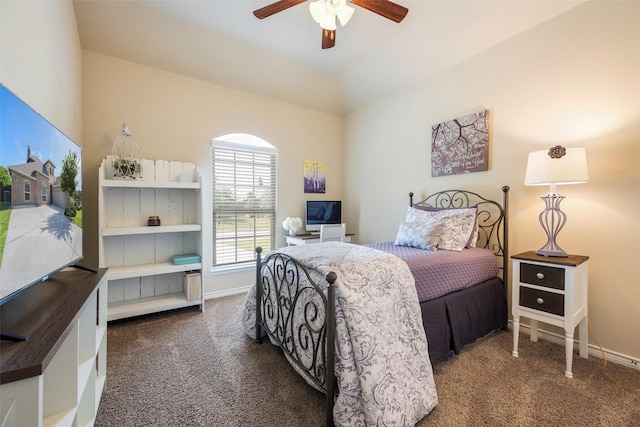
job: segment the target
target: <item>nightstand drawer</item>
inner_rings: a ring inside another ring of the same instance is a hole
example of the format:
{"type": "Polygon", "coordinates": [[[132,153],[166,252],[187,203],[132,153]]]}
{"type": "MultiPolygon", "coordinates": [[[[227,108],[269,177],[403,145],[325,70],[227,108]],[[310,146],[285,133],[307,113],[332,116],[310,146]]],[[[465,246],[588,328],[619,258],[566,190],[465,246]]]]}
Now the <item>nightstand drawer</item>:
{"type": "Polygon", "coordinates": [[[520,294],[519,305],[525,307],[554,314],[560,316],[564,316],[564,295],[525,287],[520,287],[520,294]]]}
{"type": "Polygon", "coordinates": [[[524,283],[532,284],[561,290],[565,290],[565,270],[562,268],[524,263],[524,262],[520,264],[520,281],[524,283]]]}

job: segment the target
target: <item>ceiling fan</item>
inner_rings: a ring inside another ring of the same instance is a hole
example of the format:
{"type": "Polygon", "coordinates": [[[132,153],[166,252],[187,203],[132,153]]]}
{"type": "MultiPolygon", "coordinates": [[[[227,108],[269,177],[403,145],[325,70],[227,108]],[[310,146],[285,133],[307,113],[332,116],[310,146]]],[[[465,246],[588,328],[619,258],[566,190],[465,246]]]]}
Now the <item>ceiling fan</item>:
{"type": "MultiPolygon", "coordinates": [[[[340,21],[342,27],[347,24],[355,9],[346,4],[349,3],[354,4],[398,23],[402,21],[408,12],[407,8],[387,0],[318,0],[313,1],[309,4],[311,14],[315,21],[321,26],[322,32],[322,49],[330,48],[335,46],[336,26],[336,20],[340,21]]],[[[292,7],[308,0],[279,0],[253,12],[257,18],[262,19],[292,7]]]]}

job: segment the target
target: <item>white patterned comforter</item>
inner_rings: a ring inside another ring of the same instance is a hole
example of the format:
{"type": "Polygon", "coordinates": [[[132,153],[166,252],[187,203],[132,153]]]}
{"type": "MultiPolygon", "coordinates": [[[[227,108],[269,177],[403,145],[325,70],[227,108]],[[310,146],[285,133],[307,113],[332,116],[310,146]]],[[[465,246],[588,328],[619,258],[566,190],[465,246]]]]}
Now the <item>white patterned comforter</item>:
{"type": "MultiPolygon", "coordinates": [[[[428,357],[428,347],[413,277],[406,264],[395,256],[379,250],[351,244],[333,242],[278,249],[321,273],[320,278],[328,271],[337,272],[336,293],[336,374],[339,392],[334,407],[334,423],[338,426],[413,426],[438,404],[431,363],[428,357]]],[[[255,283],[245,302],[243,321],[248,336],[255,337],[255,283]]]]}

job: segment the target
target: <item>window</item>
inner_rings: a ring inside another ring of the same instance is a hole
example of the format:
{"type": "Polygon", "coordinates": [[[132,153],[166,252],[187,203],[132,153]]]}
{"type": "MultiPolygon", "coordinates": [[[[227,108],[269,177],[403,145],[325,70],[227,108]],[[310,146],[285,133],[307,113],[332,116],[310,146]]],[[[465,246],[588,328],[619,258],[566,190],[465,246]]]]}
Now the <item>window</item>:
{"type": "Polygon", "coordinates": [[[47,201],[47,186],[46,184],[42,184],[41,187],[41,191],[42,201],[45,202],[47,201]]]}
{"type": "Polygon", "coordinates": [[[213,175],[213,266],[222,266],[250,262],[255,259],[255,247],[261,246],[264,252],[270,251],[275,245],[276,189],[276,163],[277,149],[262,139],[246,134],[231,134],[212,140],[213,175]]]}
{"type": "Polygon", "coordinates": [[[25,182],[24,185],[24,200],[26,201],[30,201],[31,199],[31,187],[30,182],[25,182]]]}

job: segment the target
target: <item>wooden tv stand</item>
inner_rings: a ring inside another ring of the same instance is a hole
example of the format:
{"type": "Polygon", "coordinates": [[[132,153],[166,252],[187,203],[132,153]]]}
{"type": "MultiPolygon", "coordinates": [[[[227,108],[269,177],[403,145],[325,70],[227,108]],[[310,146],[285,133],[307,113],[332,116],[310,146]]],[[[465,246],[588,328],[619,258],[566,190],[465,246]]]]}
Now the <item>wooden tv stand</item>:
{"type": "Polygon", "coordinates": [[[93,425],[106,379],[107,303],[107,269],[100,269],[97,273],[75,269],[67,269],[51,276],[48,280],[32,286],[8,301],[0,309],[0,328],[5,332],[26,336],[28,340],[19,342],[5,341],[0,342],[0,426],[62,426],[93,425]]]}

